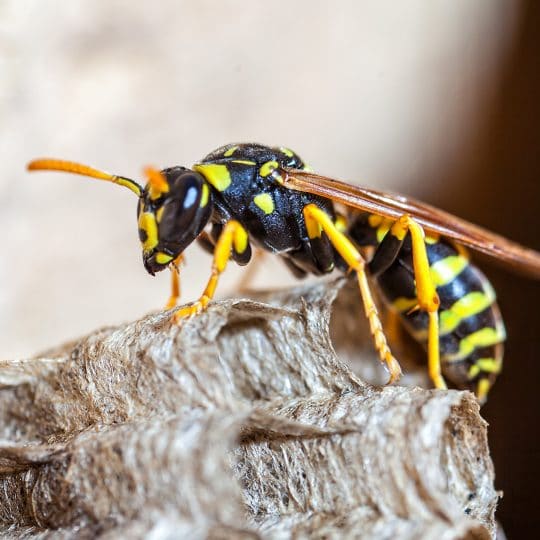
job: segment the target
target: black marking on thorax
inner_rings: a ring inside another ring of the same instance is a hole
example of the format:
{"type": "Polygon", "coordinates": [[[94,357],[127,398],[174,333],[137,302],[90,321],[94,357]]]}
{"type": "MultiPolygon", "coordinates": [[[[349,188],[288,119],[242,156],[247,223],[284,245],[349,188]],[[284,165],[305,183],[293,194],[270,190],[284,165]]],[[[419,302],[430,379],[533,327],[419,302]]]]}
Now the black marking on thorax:
{"type": "Polygon", "coordinates": [[[303,168],[304,164],[298,156],[289,150],[285,152],[280,149],[253,144],[245,145],[240,144],[226,146],[211,153],[202,160],[200,164],[226,165],[230,178],[230,185],[224,190],[213,190],[216,211],[212,219],[223,223],[231,218],[238,220],[247,230],[251,239],[257,244],[273,252],[293,251],[299,249],[302,243],[307,237],[303,214],[304,206],[313,202],[327,211],[332,217],[334,213],[331,201],[307,194],[295,192],[280,185],[269,176],[262,176],[261,171],[266,163],[275,162],[282,167],[303,168]]]}

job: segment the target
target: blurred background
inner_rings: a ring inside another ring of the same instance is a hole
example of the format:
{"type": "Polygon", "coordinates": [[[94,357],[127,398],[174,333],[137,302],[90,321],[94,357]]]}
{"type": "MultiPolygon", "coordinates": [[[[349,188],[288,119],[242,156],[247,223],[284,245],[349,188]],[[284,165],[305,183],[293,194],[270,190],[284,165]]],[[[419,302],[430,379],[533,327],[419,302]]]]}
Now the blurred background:
{"type": "MultiPolygon", "coordinates": [[[[273,2],[163,0],[152,4],[126,1],[0,0],[0,229],[2,236],[0,267],[0,355],[5,358],[24,357],[104,325],[121,323],[162,307],[168,295],[169,275],[149,276],[143,269],[136,227],[136,201],[131,192],[113,185],[64,174],[27,174],[23,168],[30,158],[49,155],[83,162],[140,180],[142,165],[190,165],[215,148],[229,142],[253,141],[292,147],[318,172],[379,188],[386,188],[419,197],[539,250],[540,201],[539,4],[525,1],[464,0],[402,3],[368,0],[273,2]]],[[[505,493],[498,515],[511,539],[540,528],[534,489],[540,480],[539,404],[540,286],[496,268],[490,261],[479,259],[498,290],[509,333],[505,370],[483,411],[488,421],[499,489],[505,493]]],[[[186,252],[187,265],[182,272],[183,301],[195,300],[204,286],[210,266],[210,258],[194,246],[186,252]]],[[[286,286],[294,282],[278,262],[268,256],[254,283],[261,287],[286,286]]],[[[232,266],[221,281],[220,295],[232,294],[242,272],[232,266]]]]}

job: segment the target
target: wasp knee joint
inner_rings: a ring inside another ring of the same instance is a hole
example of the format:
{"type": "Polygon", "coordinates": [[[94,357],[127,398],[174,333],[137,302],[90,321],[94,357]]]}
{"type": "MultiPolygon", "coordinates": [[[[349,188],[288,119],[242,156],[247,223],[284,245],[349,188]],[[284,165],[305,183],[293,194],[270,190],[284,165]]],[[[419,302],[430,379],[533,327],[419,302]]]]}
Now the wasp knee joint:
{"type": "Polygon", "coordinates": [[[424,298],[419,296],[418,300],[418,304],[421,309],[429,313],[433,312],[437,312],[440,306],[440,300],[437,294],[436,293],[430,298],[424,298]]]}

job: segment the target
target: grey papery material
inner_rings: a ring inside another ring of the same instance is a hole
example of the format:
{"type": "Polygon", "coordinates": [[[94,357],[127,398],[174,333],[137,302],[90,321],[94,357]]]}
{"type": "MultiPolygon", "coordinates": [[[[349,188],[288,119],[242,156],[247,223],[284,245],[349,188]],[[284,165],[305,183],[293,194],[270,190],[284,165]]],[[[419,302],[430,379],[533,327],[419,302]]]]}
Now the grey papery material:
{"type": "Polygon", "coordinates": [[[363,538],[491,538],[495,533],[494,512],[498,496],[493,486],[493,468],[487,445],[486,425],[471,394],[457,391],[435,391],[401,386],[379,387],[364,382],[335,354],[347,359],[358,373],[375,365],[372,355],[355,346],[367,339],[359,307],[348,289],[340,296],[332,322],[333,346],[329,330],[331,306],[344,280],[262,295],[256,300],[228,300],[212,304],[207,312],[176,328],[165,314],[151,315],[133,323],[104,329],[26,361],[2,361],[0,368],[0,472],[0,532],[4,538],[210,538],[214,539],[363,538]]]}

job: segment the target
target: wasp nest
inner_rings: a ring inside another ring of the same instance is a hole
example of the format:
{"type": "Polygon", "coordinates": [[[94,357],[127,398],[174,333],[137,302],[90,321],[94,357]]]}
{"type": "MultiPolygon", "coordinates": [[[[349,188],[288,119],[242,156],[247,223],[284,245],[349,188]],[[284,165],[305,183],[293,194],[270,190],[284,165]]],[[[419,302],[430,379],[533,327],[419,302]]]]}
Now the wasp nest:
{"type": "Polygon", "coordinates": [[[27,361],[4,361],[0,370],[2,430],[1,449],[0,532],[4,538],[252,538],[271,539],[302,538],[490,538],[495,535],[494,512],[498,496],[493,487],[493,469],[487,446],[486,427],[471,393],[427,390],[400,386],[382,387],[365,383],[341,358],[354,362],[355,369],[376,364],[355,342],[364,342],[369,349],[359,307],[347,293],[336,304],[331,343],[330,313],[343,280],[262,296],[258,300],[228,300],[212,304],[207,312],[176,328],[163,313],[117,327],[103,329],[27,361]]]}

